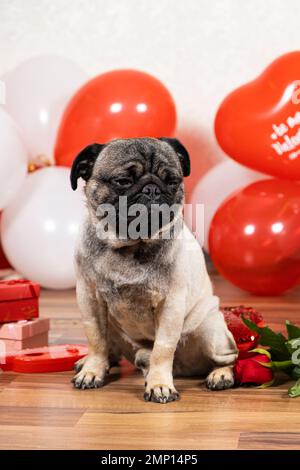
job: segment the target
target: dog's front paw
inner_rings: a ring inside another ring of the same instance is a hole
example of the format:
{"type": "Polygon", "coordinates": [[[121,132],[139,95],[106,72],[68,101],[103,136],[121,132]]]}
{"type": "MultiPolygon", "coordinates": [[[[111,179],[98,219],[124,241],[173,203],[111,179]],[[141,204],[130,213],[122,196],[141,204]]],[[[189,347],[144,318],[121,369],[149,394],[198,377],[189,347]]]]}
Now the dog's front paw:
{"type": "Polygon", "coordinates": [[[174,401],[180,398],[179,394],[175,388],[172,380],[165,379],[164,377],[155,377],[155,374],[152,378],[150,371],[146,379],[145,386],[146,387],[144,395],[144,401],[151,401],[157,403],[166,403],[174,401]]]}
{"type": "Polygon", "coordinates": [[[108,364],[103,358],[96,355],[89,355],[79,361],[75,365],[75,369],[77,373],[72,380],[74,387],[78,389],[86,389],[99,388],[103,386],[105,377],[108,371],[108,364]]]}
{"type": "Polygon", "coordinates": [[[208,389],[213,390],[224,390],[230,388],[234,386],[234,377],[233,368],[231,367],[221,367],[223,368],[218,368],[214,370],[210,373],[206,379],[206,385],[208,389]]]}

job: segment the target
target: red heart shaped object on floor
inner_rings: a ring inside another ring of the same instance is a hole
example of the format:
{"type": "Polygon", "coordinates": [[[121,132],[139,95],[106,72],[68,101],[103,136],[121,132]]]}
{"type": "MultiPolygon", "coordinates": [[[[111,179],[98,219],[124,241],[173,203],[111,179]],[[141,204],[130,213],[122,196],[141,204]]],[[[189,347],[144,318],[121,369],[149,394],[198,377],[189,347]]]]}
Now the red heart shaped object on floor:
{"type": "Polygon", "coordinates": [[[14,354],[13,353],[6,356],[0,356],[0,367],[4,370],[11,370],[18,373],[42,373],[68,371],[72,369],[76,361],[87,355],[88,349],[86,345],[70,344],[66,344],[62,345],[55,345],[37,348],[25,349],[14,354]]]}
{"type": "Polygon", "coordinates": [[[288,179],[300,180],[300,50],[283,55],[276,60],[256,79],[237,89],[227,96],[218,110],[215,121],[215,131],[218,142],[224,151],[235,160],[249,167],[268,174],[288,179]]]}
{"type": "Polygon", "coordinates": [[[255,348],[257,346],[259,339],[259,335],[255,332],[250,330],[244,323],[241,318],[242,314],[246,318],[250,320],[258,326],[261,327],[263,326],[263,318],[261,314],[256,310],[251,307],[246,307],[242,305],[235,307],[226,307],[220,308],[223,314],[227,325],[229,329],[233,335],[237,345],[239,352],[239,357],[245,356],[248,351],[255,348]]]}

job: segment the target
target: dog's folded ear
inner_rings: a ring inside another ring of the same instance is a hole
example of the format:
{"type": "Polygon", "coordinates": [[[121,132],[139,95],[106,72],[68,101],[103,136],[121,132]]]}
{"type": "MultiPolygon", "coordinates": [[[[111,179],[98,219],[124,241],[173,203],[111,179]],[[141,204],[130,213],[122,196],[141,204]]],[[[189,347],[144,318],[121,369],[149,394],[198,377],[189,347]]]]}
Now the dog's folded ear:
{"type": "Polygon", "coordinates": [[[184,146],[179,140],[175,138],[170,138],[162,137],[158,140],[160,140],[167,143],[174,149],[178,156],[180,161],[183,173],[183,176],[186,177],[190,175],[190,160],[188,152],[184,146]]]}
{"type": "Polygon", "coordinates": [[[74,160],[72,165],[70,177],[71,185],[72,189],[75,190],[77,189],[77,181],[80,177],[86,181],[91,177],[94,164],[101,151],[105,145],[103,144],[94,143],[94,144],[88,146],[83,149],[74,160]]]}

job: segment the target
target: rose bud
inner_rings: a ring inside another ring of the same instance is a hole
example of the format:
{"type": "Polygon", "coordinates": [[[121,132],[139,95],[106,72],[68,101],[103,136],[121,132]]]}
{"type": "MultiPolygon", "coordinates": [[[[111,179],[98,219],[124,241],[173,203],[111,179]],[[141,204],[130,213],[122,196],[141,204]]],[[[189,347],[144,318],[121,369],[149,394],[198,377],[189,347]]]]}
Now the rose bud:
{"type": "Polygon", "coordinates": [[[255,354],[246,358],[241,358],[237,360],[234,369],[235,380],[237,384],[245,384],[262,385],[272,381],[273,379],[273,373],[272,369],[261,364],[262,363],[269,363],[271,362],[268,356],[263,354],[255,354]]]}
{"type": "Polygon", "coordinates": [[[257,346],[259,339],[259,335],[255,332],[251,331],[244,323],[242,320],[242,315],[246,318],[250,320],[258,326],[263,326],[263,319],[261,314],[256,310],[251,307],[246,307],[242,305],[241,306],[231,307],[226,307],[220,308],[223,314],[229,330],[230,330],[233,335],[237,345],[239,352],[239,358],[247,356],[248,351],[253,349],[257,346]]]}

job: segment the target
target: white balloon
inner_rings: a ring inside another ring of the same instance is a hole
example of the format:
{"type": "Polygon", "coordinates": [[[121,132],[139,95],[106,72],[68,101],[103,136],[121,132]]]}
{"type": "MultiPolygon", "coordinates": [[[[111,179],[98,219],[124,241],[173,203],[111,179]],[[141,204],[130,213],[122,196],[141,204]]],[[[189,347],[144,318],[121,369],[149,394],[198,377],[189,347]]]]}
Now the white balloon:
{"type": "Polygon", "coordinates": [[[24,133],[25,141],[30,153],[30,158],[35,158],[39,155],[45,155],[52,161],[56,134],[64,110],[69,100],[73,95],[87,80],[87,76],[77,64],[68,59],[53,55],[46,55],[29,59],[1,77],[5,85],[5,104],[7,110],[24,133]]]}
{"type": "Polygon", "coordinates": [[[6,256],[14,268],[27,278],[40,283],[43,287],[57,289],[67,289],[75,286],[75,274],[73,258],[75,245],[79,227],[83,217],[85,209],[83,192],[79,190],[73,192],[70,186],[69,176],[70,170],[62,167],[47,167],[28,175],[18,194],[3,212],[1,219],[1,238],[4,251],[6,256]]]}
{"type": "Polygon", "coordinates": [[[13,120],[1,106],[0,108],[0,210],[2,210],[10,201],[14,195],[19,189],[23,183],[27,172],[27,150],[17,127],[13,120]]]}
{"type": "Polygon", "coordinates": [[[210,225],[213,217],[220,205],[229,195],[255,181],[266,178],[266,175],[249,169],[229,159],[220,163],[207,172],[194,189],[192,195],[190,202],[192,205],[192,211],[187,211],[187,215],[186,222],[196,235],[200,243],[204,243],[204,248],[208,253],[208,237],[210,225]],[[196,204],[204,204],[204,225],[202,219],[198,222],[196,227],[196,204]]]}

